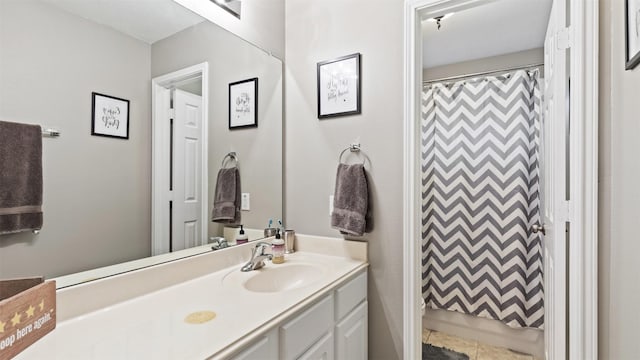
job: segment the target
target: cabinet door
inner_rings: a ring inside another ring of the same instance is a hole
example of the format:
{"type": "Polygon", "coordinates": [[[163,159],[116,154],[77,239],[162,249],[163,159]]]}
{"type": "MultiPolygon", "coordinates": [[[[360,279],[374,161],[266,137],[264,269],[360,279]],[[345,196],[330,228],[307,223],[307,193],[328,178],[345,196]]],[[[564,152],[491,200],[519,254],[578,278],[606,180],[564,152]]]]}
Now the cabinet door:
{"type": "Polygon", "coordinates": [[[284,325],[280,329],[280,352],[282,360],[291,360],[299,358],[300,354],[304,354],[309,349],[333,329],[334,325],[333,319],[334,315],[334,299],[332,294],[330,294],[284,325]]]}
{"type": "Polygon", "coordinates": [[[368,306],[366,300],[358,306],[340,322],[336,326],[336,359],[341,360],[366,360],[368,347],[368,306]]]}
{"type": "Polygon", "coordinates": [[[254,342],[254,343],[231,358],[233,360],[274,360],[278,359],[278,333],[277,329],[274,329],[254,342]]]}
{"type": "Polygon", "coordinates": [[[334,341],[332,332],[329,332],[317,342],[308,350],[303,354],[299,358],[299,360],[334,360],[334,348],[333,343],[334,341]]]}

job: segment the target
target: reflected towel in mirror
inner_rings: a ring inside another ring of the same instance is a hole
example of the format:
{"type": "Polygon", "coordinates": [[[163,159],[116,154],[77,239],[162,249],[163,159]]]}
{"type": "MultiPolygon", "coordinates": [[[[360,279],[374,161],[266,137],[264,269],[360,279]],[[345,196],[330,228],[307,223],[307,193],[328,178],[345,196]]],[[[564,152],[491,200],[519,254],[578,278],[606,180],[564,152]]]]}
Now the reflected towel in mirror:
{"type": "Polygon", "coordinates": [[[31,230],[41,229],[43,221],[42,206],[43,187],[42,166],[42,134],[40,126],[0,121],[0,234],[6,234],[31,230]]]}
{"type": "Polygon", "coordinates": [[[223,168],[219,170],[217,177],[212,214],[212,221],[225,224],[239,224],[241,221],[241,213],[240,209],[241,199],[241,184],[239,170],[236,166],[231,168],[223,168]]]}

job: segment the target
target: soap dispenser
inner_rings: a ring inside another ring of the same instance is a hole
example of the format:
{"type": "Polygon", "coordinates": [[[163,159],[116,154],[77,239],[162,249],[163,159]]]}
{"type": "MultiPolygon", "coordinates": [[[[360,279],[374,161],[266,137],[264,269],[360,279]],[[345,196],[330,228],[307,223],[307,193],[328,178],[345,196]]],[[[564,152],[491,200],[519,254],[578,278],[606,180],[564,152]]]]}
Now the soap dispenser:
{"type": "Polygon", "coordinates": [[[238,245],[247,243],[248,241],[248,235],[246,235],[242,225],[240,225],[240,228],[239,233],[236,238],[236,242],[238,245]]]}
{"type": "Polygon", "coordinates": [[[280,264],[284,263],[285,243],[280,234],[280,229],[277,228],[275,238],[272,242],[272,251],[273,255],[272,262],[274,264],[280,264]]]}

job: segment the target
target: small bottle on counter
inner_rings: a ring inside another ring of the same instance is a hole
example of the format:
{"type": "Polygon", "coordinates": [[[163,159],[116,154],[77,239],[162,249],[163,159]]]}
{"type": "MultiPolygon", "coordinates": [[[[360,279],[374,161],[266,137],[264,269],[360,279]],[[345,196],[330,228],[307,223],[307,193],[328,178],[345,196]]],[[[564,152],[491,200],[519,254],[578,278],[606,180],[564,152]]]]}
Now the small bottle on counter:
{"type": "Polygon", "coordinates": [[[236,238],[236,244],[244,244],[248,242],[248,235],[246,235],[242,225],[240,225],[240,228],[238,236],[236,238]]]}
{"type": "Polygon", "coordinates": [[[276,232],[275,238],[272,242],[272,251],[273,255],[272,262],[274,264],[280,264],[284,263],[285,246],[285,242],[281,238],[279,228],[276,232]]]}

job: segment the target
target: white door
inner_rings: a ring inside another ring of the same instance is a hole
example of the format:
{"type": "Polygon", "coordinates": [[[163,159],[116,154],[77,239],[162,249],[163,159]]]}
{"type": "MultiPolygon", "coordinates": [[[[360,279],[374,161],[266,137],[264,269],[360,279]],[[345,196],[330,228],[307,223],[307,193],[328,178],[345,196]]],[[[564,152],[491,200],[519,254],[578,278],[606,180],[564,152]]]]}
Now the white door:
{"type": "Polygon", "coordinates": [[[566,65],[568,38],[565,28],[566,4],[565,0],[554,0],[545,39],[544,54],[545,58],[544,97],[543,107],[544,111],[541,139],[543,156],[542,173],[542,206],[545,235],[543,239],[544,257],[545,325],[545,351],[547,360],[559,360],[567,358],[567,338],[566,303],[567,299],[566,234],[566,192],[566,154],[568,109],[567,96],[568,85],[566,65]]]}
{"type": "Polygon", "coordinates": [[[175,117],[173,121],[173,154],[172,158],[173,194],[171,222],[172,227],[171,236],[171,251],[179,250],[196,246],[203,244],[201,231],[202,227],[202,213],[203,201],[200,192],[202,185],[202,162],[200,157],[202,152],[202,100],[200,96],[176,89],[173,99],[175,117]]]}

